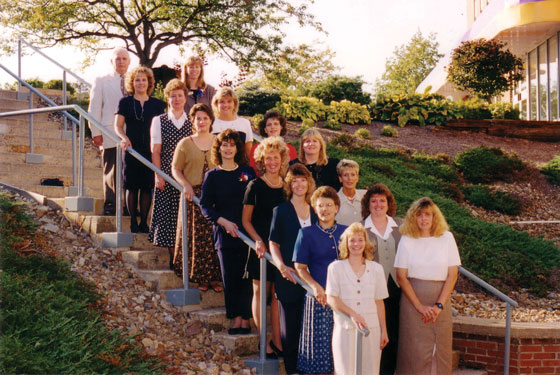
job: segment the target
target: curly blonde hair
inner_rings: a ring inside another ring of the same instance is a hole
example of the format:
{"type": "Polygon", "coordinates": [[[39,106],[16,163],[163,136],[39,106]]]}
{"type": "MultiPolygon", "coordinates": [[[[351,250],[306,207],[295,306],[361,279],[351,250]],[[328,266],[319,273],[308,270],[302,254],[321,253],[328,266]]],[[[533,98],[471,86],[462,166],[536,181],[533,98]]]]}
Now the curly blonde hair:
{"type": "Polygon", "coordinates": [[[413,238],[417,238],[421,237],[421,233],[417,223],[417,216],[422,212],[429,212],[433,215],[432,222],[432,226],[430,230],[430,236],[439,237],[444,234],[445,231],[449,230],[448,223],[437,205],[428,197],[423,197],[414,202],[408,210],[404,222],[399,229],[402,234],[413,238]]]}
{"type": "Polygon", "coordinates": [[[188,57],[183,66],[181,70],[181,80],[184,82],[188,90],[188,83],[189,75],[188,77],[187,67],[193,65],[198,64],[201,68],[199,77],[197,81],[197,88],[201,89],[205,89],[207,85],[204,80],[204,62],[202,58],[198,56],[193,55],[188,57]]]}
{"type": "Polygon", "coordinates": [[[132,95],[135,93],[134,86],[134,81],[137,74],[141,73],[145,74],[148,80],[148,84],[147,93],[149,97],[154,90],[155,85],[155,81],[153,71],[149,68],[145,66],[140,66],[135,68],[131,72],[127,74],[125,82],[125,88],[128,93],[132,95]]]}
{"type": "Polygon", "coordinates": [[[326,150],[326,145],[324,140],[320,132],[316,129],[312,128],[303,132],[299,148],[298,155],[299,160],[305,164],[307,164],[305,157],[305,154],[303,146],[305,140],[309,138],[314,138],[318,140],[321,146],[319,153],[319,157],[316,163],[317,166],[327,165],[328,161],[326,150]]]}
{"type": "Polygon", "coordinates": [[[288,200],[292,197],[293,193],[291,189],[291,183],[298,177],[303,177],[307,180],[308,184],[308,188],[305,196],[305,200],[309,205],[311,202],[311,197],[315,189],[315,182],[311,173],[303,164],[299,163],[295,163],[289,167],[286,177],[285,176],[284,192],[288,200]]]}
{"type": "Polygon", "coordinates": [[[348,240],[352,235],[357,234],[363,234],[365,241],[365,246],[363,254],[362,254],[365,259],[369,260],[373,260],[373,255],[375,251],[374,244],[369,240],[368,235],[364,226],[360,222],[355,222],[348,227],[343,233],[339,241],[339,259],[346,259],[349,257],[348,240]]]}
{"type": "Polygon", "coordinates": [[[261,142],[257,146],[254,153],[254,158],[259,175],[264,175],[265,171],[265,165],[264,163],[266,155],[271,151],[276,151],[280,153],[281,161],[280,176],[285,176],[288,167],[289,157],[289,150],[282,138],[279,136],[275,136],[266,138],[261,142]]]}
{"type": "Polygon", "coordinates": [[[212,107],[215,114],[219,117],[220,113],[218,106],[218,102],[225,97],[230,96],[234,103],[234,113],[237,114],[239,107],[239,99],[237,95],[233,89],[229,87],[221,87],[216,93],[212,99],[212,107]]]}

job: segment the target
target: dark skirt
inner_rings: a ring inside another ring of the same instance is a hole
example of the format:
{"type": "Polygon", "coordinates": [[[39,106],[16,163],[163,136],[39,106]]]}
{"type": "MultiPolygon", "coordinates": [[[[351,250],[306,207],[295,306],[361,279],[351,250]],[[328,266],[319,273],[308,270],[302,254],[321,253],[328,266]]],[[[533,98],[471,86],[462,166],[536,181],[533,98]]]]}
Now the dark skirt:
{"type": "MultiPolygon", "coordinates": [[[[403,292],[401,299],[400,314],[400,328],[398,349],[397,374],[408,374],[431,375],[432,359],[436,361],[437,369],[437,374],[451,374],[452,350],[452,323],[451,304],[449,300],[445,304],[435,323],[424,323],[414,307],[403,292]]],[[[440,294],[444,283],[443,281],[430,281],[410,278],[410,282],[416,295],[424,306],[433,306],[440,294]]]]}
{"type": "Polygon", "coordinates": [[[332,373],[334,369],[332,351],[332,336],[334,323],[333,318],[333,312],[328,305],[324,307],[315,300],[314,296],[306,295],[302,322],[297,367],[299,370],[305,373],[332,373]]]}
{"type": "MultiPolygon", "coordinates": [[[[122,176],[123,174],[123,188],[127,190],[144,189],[150,189],[154,187],[154,172],[130,154],[128,152],[124,152],[122,176]]],[[[151,152],[146,154],[142,154],[147,160],[151,160],[151,152]]]]}

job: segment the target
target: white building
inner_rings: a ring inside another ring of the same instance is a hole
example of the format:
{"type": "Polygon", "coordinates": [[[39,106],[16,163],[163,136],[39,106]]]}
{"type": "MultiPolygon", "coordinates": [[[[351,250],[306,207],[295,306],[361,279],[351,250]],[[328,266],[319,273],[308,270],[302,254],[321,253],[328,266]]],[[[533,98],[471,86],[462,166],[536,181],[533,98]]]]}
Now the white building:
{"type": "MultiPolygon", "coordinates": [[[[560,0],[466,0],[467,14],[467,26],[463,37],[457,42],[456,47],[463,41],[481,38],[499,40],[507,43],[507,48],[517,56],[523,59],[526,72],[524,81],[520,83],[513,93],[508,93],[503,96],[502,101],[511,101],[519,106],[523,119],[560,121],[560,102],[558,98],[560,70],[560,0]]],[[[418,87],[416,92],[424,92],[426,87],[431,86],[433,91],[457,100],[466,97],[467,93],[456,90],[451,83],[447,81],[447,72],[444,68],[450,63],[452,51],[448,51],[432,71],[418,87]]]]}

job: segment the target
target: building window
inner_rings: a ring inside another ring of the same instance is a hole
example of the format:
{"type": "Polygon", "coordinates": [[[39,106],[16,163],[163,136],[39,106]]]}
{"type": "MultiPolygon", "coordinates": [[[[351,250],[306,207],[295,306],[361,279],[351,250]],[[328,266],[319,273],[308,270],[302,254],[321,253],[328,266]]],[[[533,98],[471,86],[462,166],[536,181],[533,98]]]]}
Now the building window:
{"type": "Polygon", "coordinates": [[[529,84],[529,120],[537,120],[537,55],[536,50],[532,50],[534,51],[529,52],[528,60],[528,64],[529,78],[528,76],[529,84]]]}
{"type": "Polygon", "coordinates": [[[547,43],[545,42],[538,47],[538,71],[539,77],[538,81],[539,89],[538,97],[539,103],[539,111],[538,120],[548,120],[548,99],[549,99],[547,87],[548,80],[547,78],[548,74],[547,63],[547,43]]]}
{"type": "Polygon", "coordinates": [[[560,120],[559,111],[559,88],[558,65],[558,38],[556,34],[553,38],[549,39],[548,44],[549,68],[549,78],[550,100],[550,120],[555,121],[560,120]]]}

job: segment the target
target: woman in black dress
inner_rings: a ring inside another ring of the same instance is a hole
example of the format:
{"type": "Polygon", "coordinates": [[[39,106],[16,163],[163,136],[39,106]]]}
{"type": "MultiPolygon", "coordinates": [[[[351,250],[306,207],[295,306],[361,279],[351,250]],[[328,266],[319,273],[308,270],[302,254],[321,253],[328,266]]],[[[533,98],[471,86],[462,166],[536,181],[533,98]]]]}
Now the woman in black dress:
{"type": "MultiPolygon", "coordinates": [[[[126,90],[132,95],[122,98],[119,102],[115,119],[115,131],[121,139],[121,149],[126,150],[129,146],[147,159],[151,161],[150,140],[150,126],[153,118],[163,113],[165,108],[165,102],[150,96],[154,89],[154,78],[152,70],[143,65],[132,70],[126,79],[125,84],[126,90]]],[[[126,201],[126,206],[129,212],[131,221],[130,228],[131,232],[149,233],[149,228],[147,222],[148,213],[151,205],[152,191],[154,184],[154,172],[128,153],[125,152],[123,174],[123,179],[126,201]],[[138,225],[136,208],[140,194],[140,225],[138,225]]]]}
{"type": "MultiPolygon", "coordinates": [[[[168,106],[167,113],[153,118],[151,128],[151,141],[152,163],[167,174],[171,175],[171,166],[176,146],[182,139],[192,135],[192,125],[184,111],[187,89],[183,82],[178,79],[173,79],[165,86],[164,93],[168,106]]],[[[156,174],[155,179],[154,204],[148,240],[157,246],[167,247],[172,258],[175,239],[180,193],[176,188],[165,182],[163,178],[156,174]]]]}
{"type": "Polygon", "coordinates": [[[338,158],[327,157],[325,141],[318,130],[312,128],[307,130],[302,134],[301,141],[298,153],[298,159],[292,160],[289,164],[301,163],[305,165],[312,174],[316,184],[317,188],[323,186],[331,186],[337,191],[341,188],[341,184],[339,180],[336,168],[339,162],[338,158]]]}
{"type": "Polygon", "coordinates": [[[212,148],[212,158],[217,167],[207,172],[202,184],[201,207],[203,215],[213,223],[213,233],[214,243],[217,250],[223,279],[226,310],[226,317],[233,320],[233,324],[229,330],[229,334],[250,334],[251,302],[252,294],[251,281],[246,275],[246,269],[248,258],[248,246],[239,237],[239,230],[242,226],[242,215],[243,199],[247,185],[255,176],[254,170],[246,164],[245,148],[238,133],[230,129],[226,129],[220,133],[214,141],[212,148]]]}

